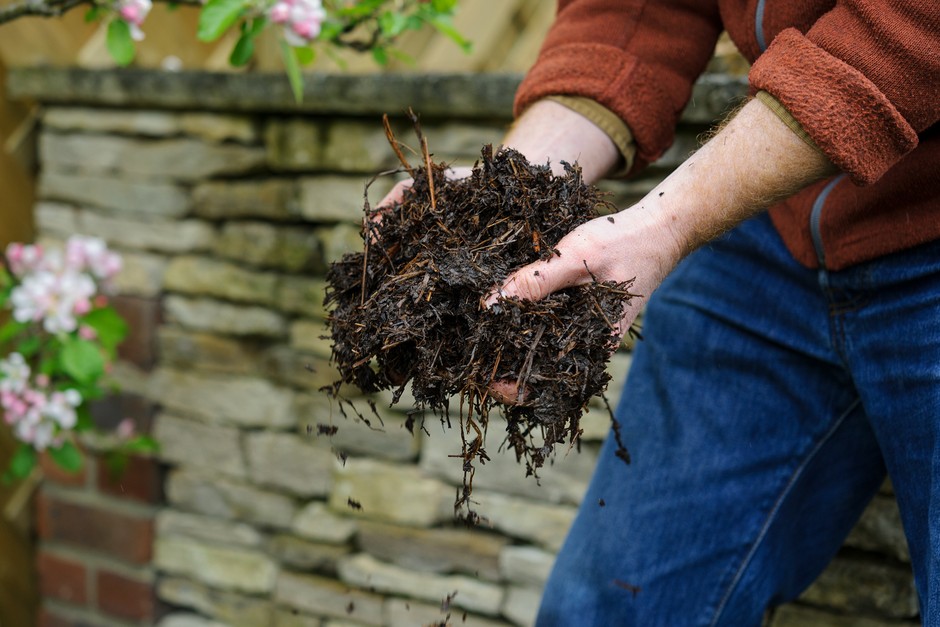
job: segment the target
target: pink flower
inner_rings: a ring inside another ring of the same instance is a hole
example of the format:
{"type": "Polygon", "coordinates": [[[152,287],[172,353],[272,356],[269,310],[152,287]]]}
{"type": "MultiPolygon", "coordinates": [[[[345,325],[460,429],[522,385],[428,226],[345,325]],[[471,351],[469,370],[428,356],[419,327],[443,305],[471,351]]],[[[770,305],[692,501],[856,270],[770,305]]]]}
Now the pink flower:
{"type": "Polygon", "coordinates": [[[280,0],[269,11],[268,16],[271,21],[275,23],[283,24],[284,28],[283,32],[285,39],[291,46],[300,47],[309,45],[321,32],[322,23],[326,18],[327,14],[323,8],[321,0],[280,0]]]}
{"type": "Polygon", "coordinates": [[[78,333],[80,338],[91,341],[97,338],[97,332],[92,328],[86,325],[83,325],[79,327],[78,333]]]}
{"type": "Polygon", "coordinates": [[[135,435],[136,428],[134,422],[131,418],[125,418],[117,425],[116,432],[120,439],[129,440],[135,435]]]}

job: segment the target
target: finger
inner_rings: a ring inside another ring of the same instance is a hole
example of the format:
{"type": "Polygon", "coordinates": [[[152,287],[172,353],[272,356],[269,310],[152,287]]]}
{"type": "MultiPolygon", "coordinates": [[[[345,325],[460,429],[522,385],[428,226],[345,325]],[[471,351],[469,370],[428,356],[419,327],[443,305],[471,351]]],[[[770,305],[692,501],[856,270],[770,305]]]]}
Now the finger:
{"type": "Polygon", "coordinates": [[[397,182],[376,206],[376,211],[379,212],[384,209],[388,209],[395,204],[402,204],[405,191],[413,186],[413,179],[407,179],[402,181],[397,182]]]}
{"type": "Polygon", "coordinates": [[[521,395],[519,388],[518,381],[514,380],[496,380],[491,383],[489,387],[489,392],[491,397],[498,402],[508,405],[515,405],[526,401],[529,396],[529,391],[527,388],[522,390],[521,395]]]}
{"type": "Polygon", "coordinates": [[[490,307],[501,297],[514,297],[524,300],[540,300],[558,290],[575,285],[583,281],[583,266],[574,265],[560,257],[553,257],[546,261],[536,261],[513,272],[504,282],[501,286],[487,294],[484,303],[484,307],[490,307]]]}

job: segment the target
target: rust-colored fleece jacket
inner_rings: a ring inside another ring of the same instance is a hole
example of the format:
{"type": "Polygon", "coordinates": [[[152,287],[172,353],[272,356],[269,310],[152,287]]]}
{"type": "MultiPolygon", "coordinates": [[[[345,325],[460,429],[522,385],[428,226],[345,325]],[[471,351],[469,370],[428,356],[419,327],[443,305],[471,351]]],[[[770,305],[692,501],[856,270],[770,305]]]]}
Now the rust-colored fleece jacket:
{"type": "Polygon", "coordinates": [[[673,140],[674,127],[690,96],[692,83],[703,70],[723,27],[752,65],[749,78],[753,89],[768,91],[787,109],[843,174],[815,184],[769,210],[774,223],[796,259],[810,268],[821,265],[834,270],[940,238],[940,0],[559,0],[558,16],[535,63],[516,95],[516,114],[538,99],[558,94],[591,98],[620,116],[631,129],[638,149],[634,172],[661,155],[673,140]]]}

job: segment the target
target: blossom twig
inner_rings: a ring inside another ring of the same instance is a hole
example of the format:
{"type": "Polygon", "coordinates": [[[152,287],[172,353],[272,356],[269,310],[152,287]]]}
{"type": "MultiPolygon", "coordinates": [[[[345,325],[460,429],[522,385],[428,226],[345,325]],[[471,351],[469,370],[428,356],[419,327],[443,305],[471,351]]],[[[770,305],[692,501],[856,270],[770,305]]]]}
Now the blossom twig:
{"type": "MultiPolygon", "coordinates": [[[[0,24],[7,23],[26,16],[59,17],[71,10],[82,5],[94,6],[93,0],[22,0],[24,1],[0,8],[0,24]]],[[[156,0],[172,4],[198,6],[202,5],[201,0],[156,0]]]]}

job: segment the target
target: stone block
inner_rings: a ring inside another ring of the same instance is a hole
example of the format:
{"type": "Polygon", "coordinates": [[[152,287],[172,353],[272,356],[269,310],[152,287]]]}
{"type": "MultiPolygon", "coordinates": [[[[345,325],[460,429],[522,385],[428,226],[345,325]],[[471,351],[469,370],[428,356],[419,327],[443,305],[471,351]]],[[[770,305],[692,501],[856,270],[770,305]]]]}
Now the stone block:
{"type": "Polygon", "coordinates": [[[199,418],[211,423],[225,423],[248,427],[264,427],[273,428],[294,426],[296,420],[293,411],[293,394],[290,390],[273,385],[265,379],[179,371],[162,368],[157,370],[151,382],[151,398],[162,403],[168,409],[199,418]]]}
{"type": "Polygon", "coordinates": [[[181,536],[212,543],[250,547],[260,547],[264,539],[260,532],[250,525],[244,523],[231,521],[172,509],[164,509],[156,515],[156,533],[158,537],[181,536]]]}
{"type": "Polygon", "coordinates": [[[90,211],[83,211],[80,215],[79,223],[80,231],[103,239],[111,245],[124,249],[134,249],[176,254],[202,251],[210,248],[215,236],[214,228],[204,221],[191,219],[179,220],[142,220],[134,216],[122,215],[104,215],[90,211]]]}
{"type": "Polygon", "coordinates": [[[147,139],[88,133],[69,133],[43,132],[40,137],[40,149],[44,165],[47,169],[99,175],[110,174],[146,180],[167,179],[191,182],[222,175],[241,175],[261,169],[266,161],[264,148],[240,145],[235,143],[217,144],[190,137],[159,139],[147,139]]]}
{"type": "Polygon", "coordinates": [[[493,492],[479,491],[474,483],[473,499],[476,503],[473,509],[484,519],[480,526],[491,528],[511,537],[534,543],[556,553],[561,545],[575,515],[576,509],[570,506],[548,504],[505,495],[493,492]]]}
{"type": "Polygon", "coordinates": [[[252,549],[212,545],[193,539],[178,537],[160,537],[155,540],[154,564],[161,571],[190,578],[213,587],[251,593],[270,593],[274,588],[278,571],[278,565],[263,553],[252,549]]]}
{"type": "Polygon", "coordinates": [[[197,112],[182,113],[178,117],[179,129],[185,134],[216,143],[233,142],[248,144],[260,142],[260,129],[256,120],[249,116],[237,115],[227,115],[214,111],[205,113],[197,112]]]}
{"type": "Polygon", "coordinates": [[[252,375],[259,373],[262,348],[262,343],[251,340],[220,336],[207,333],[188,332],[180,328],[164,325],[158,329],[157,340],[161,364],[174,370],[200,370],[211,372],[238,375],[252,375]]]}
{"type": "Polygon", "coordinates": [[[53,106],[45,111],[42,118],[44,127],[65,131],[99,132],[154,137],[162,137],[174,135],[179,132],[179,115],[167,111],[145,110],[121,110],[84,107],[67,107],[53,106]]]}
{"type": "Polygon", "coordinates": [[[335,574],[338,560],[351,552],[351,548],[347,546],[311,542],[291,535],[282,534],[272,537],[268,543],[268,552],[276,558],[279,563],[307,572],[316,572],[328,574],[335,574]]]}
{"type": "Polygon", "coordinates": [[[313,272],[321,274],[326,270],[321,249],[321,242],[312,229],[299,227],[283,227],[263,222],[249,221],[225,222],[215,243],[214,250],[216,255],[245,264],[265,268],[272,268],[294,272],[313,272]]]}
{"type": "Polygon", "coordinates": [[[276,300],[276,307],[285,312],[309,316],[319,320],[325,320],[327,314],[324,304],[324,300],[326,292],[326,279],[289,276],[284,276],[279,284],[276,300]]]}
{"type": "Polygon", "coordinates": [[[274,607],[271,601],[260,598],[212,588],[196,581],[179,577],[162,577],[157,584],[157,595],[163,601],[172,605],[196,610],[228,624],[244,627],[270,627],[274,618],[274,607]]]}
{"type": "Polygon", "coordinates": [[[39,184],[39,198],[88,205],[121,213],[126,216],[176,218],[184,216],[189,211],[190,201],[189,196],[183,189],[172,183],[158,182],[132,181],[110,176],[66,174],[46,170],[41,173],[39,184]]]}
{"type": "Polygon", "coordinates": [[[263,307],[246,305],[236,305],[205,298],[189,298],[178,296],[169,296],[164,299],[167,320],[192,330],[214,332],[228,335],[277,338],[285,337],[287,329],[286,322],[282,316],[263,307]]]}
{"type": "Polygon", "coordinates": [[[272,627],[324,627],[325,624],[321,622],[319,617],[303,614],[296,610],[279,608],[275,611],[274,620],[272,627]]]}
{"type": "Polygon", "coordinates": [[[330,332],[326,322],[322,320],[300,319],[292,322],[289,328],[289,344],[292,349],[315,355],[323,359],[330,359],[332,352],[332,341],[329,336],[330,332]]]}
{"type": "Polygon", "coordinates": [[[322,392],[297,395],[297,415],[299,427],[302,433],[309,433],[308,439],[317,442],[322,446],[352,454],[390,460],[403,461],[414,459],[418,453],[421,439],[409,432],[405,426],[405,416],[377,405],[378,418],[374,415],[364,399],[352,400],[357,409],[369,423],[357,417],[348,407],[343,409],[345,417],[340,410],[339,401],[322,392]],[[337,431],[331,436],[318,433],[317,425],[328,425],[336,427],[337,431]]]}
{"type": "Polygon", "coordinates": [[[910,570],[885,563],[842,557],[837,557],[811,586],[801,595],[800,600],[812,605],[830,608],[845,613],[872,614],[892,618],[913,618],[919,611],[916,591],[910,570]]]}
{"type": "Polygon", "coordinates": [[[306,497],[328,496],[332,483],[332,471],[335,458],[329,450],[307,444],[298,436],[292,434],[261,431],[245,435],[245,446],[251,478],[254,483],[306,497]]]}
{"type": "Polygon", "coordinates": [[[411,571],[446,574],[451,573],[462,573],[486,580],[495,581],[500,579],[499,559],[500,553],[507,548],[508,539],[481,530],[443,529],[418,529],[361,521],[357,538],[357,545],[361,551],[381,560],[411,571]]]}
{"type": "Polygon", "coordinates": [[[506,124],[489,124],[482,122],[471,123],[461,122],[447,122],[443,123],[422,123],[422,129],[428,140],[429,147],[432,151],[432,159],[437,162],[457,162],[469,165],[480,158],[482,149],[487,144],[491,144],[495,148],[499,146],[508,128],[506,124]]]}
{"type": "Polygon", "coordinates": [[[384,613],[385,627],[414,627],[418,625],[426,626],[447,624],[462,627],[507,627],[511,624],[500,620],[484,618],[456,608],[442,609],[441,604],[428,604],[412,600],[388,598],[384,606],[384,613]]]}
{"type": "Polygon", "coordinates": [[[264,179],[257,181],[253,180],[231,181],[210,181],[197,184],[192,193],[192,202],[193,212],[198,216],[212,220],[226,220],[242,218],[257,218],[276,221],[296,220],[301,216],[300,205],[297,200],[298,189],[294,181],[283,179],[264,179]]]}
{"type": "Polygon", "coordinates": [[[437,575],[407,570],[403,568],[381,562],[366,554],[360,554],[341,559],[338,565],[339,575],[343,582],[362,588],[368,588],[379,592],[439,603],[450,597],[450,606],[464,609],[489,616],[498,616],[503,598],[503,589],[498,585],[481,582],[469,577],[454,575],[437,575]]]}
{"type": "Polygon", "coordinates": [[[896,500],[892,497],[877,495],[869,505],[859,521],[846,540],[846,545],[860,549],[889,555],[903,562],[910,563],[910,555],[896,500]]]}
{"type": "MultiPolygon", "coordinates": [[[[492,415],[488,433],[487,448],[491,460],[484,464],[475,463],[476,473],[473,480],[474,488],[524,496],[543,501],[575,504],[580,502],[596,463],[598,448],[596,444],[582,443],[580,453],[575,449],[568,450],[566,446],[557,446],[553,460],[538,470],[539,481],[534,477],[526,477],[525,464],[516,461],[515,454],[512,450],[498,450],[503,438],[504,424],[503,418],[492,415]]],[[[461,446],[459,429],[455,427],[449,429],[440,427],[432,421],[425,425],[430,435],[424,435],[422,442],[421,467],[426,473],[442,478],[454,485],[462,485],[463,472],[461,460],[452,456],[460,454],[461,446]]]]}
{"type": "Polygon", "coordinates": [[[168,501],[180,509],[225,519],[235,519],[262,526],[283,529],[289,528],[296,514],[296,506],[292,498],[225,478],[187,469],[181,469],[170,473],[166,486],[168,501]]]}
{"type": "Polygon", "coordinates": [[[286,345],[275,345],[264,351],[261,362],[262,370],[269,378],[281,384],[311,390],[319,390],[323,387],[331,385],[340,379],[339,374],[328,360],[309,353],[297,351],[286,345]]]}
{"type": "Polygon", "coordinates": [[[542,595],[541,590],[514,586],[508,589],[500,612],[515,624],[521,627],[529,627],[534,625],[542,595]]]}
{"type": "Polygon", "coordinates": [[[271,167],[278,170],[297,171],[319,169],[323,164],[323,146],[325,139],[325,133],[321,123],[313,119],[295,118],[284,119],[273,118],[268,121],[264,131],[268,162],[271,167]]]}
{"type": "MultiPolygon", "coordinates": [[[[299,185],[299,199],[302,215],[305,220],[318,223],[347,223],[356,226],[357,230],[363,219],[364,195],[368,177],[358,176],[319,175],[301,179],[299,185]]],[[[374,186],[369,188],[373,194],[377,191],[374,186]]]]}
{"type": "Polygon", "coordinates": [[[168,263],[167,258],[161,255],[139,252],[122,252],[123,267],[114,280],[114,287],[118,294],[152,298],[158,296],[162,290],[164,274],[168,263]]]}
{"type": "Polygon", "coordinates": [[[794,604],[788,604],[778,608],[769,622],[768,627],[915,627],[921,624],[917,621],[901,621],[856,615],[844,615],[827,612],[817,609],[794,604]]]}
{"type": "Polygon", "coordinates": [[[368,519],[421,527],[430,526],[444,519],[447,503],[453,499],[453,490],[441,482],[425,476],[414,466],[397,465],[366,459],[351,458],[335,470],[333,489],[330,496],[330,507],[335,511],[368,519]],[[350,504],[357,503],[359,508],[350,504]]]}
{"type": "Polygon", "coordinates": [[[182,612],[175,612],[165,616],[157,623],[156,627],[232,627],[229,624],[205,618],[199,615],[182,612]]]}
{"type": "Polygon", "coordinates": [[[167,290],[192,295],[213,297],[231,301],[269,305],[274,302],[278,278],[276,274],[251,271],[234,264],[207,257],[187,256],[178,256],[171,260],[164,277],[164,286],[167,290]]]}
{"type": "Polygon", "coordinates": [[[314,615],[356,621],[365,625],[378,626],[382,625],[382,597],[372,593],[354,589],[336,580],[315,576],[303,575],[283,570],[278,577],[274,595],[275,601],[281,605],[314,615]]]}
{"type": "Polygon", "coordinates": [[[245,477],[248,473],[242,453],[239,428],[209,424],[161,413],[156,420],[153,435],[160,447],[158,454],[161,459],[172,464],[183,465],[218,472],[236,477],[245,477]]]}
{"type": "Polygon", "coordinates": [[[79,211],[72,205],[64,203],[45,201],[36,202],[34,209],[35,227],[46,235],[53,233],[64,237],[80,232],[79,219],[79,211]]]}
{"type": "Polygon", "coordinates": [[[362,252],[364,247],[362,238],[360,234],[360,227],[347,224],[338,224],[328,227],[317,228],[316,232],[321,244],[323,258],[326,264],[340,260],[344,255],[351,253],[362,252]]]}
{"type": "Polygon", "coordinates": [[[297,515],[292,524],[292,531],[302,537],[322,543],[331,544],[343,544],[352,539],[358,528],[358,521],[334,514],[324,503],[313,501],[304,506],[297,515]]]}
{"type": "Polygon", "coordinates": [[[390,146],[383,127],[378,119],[361,121],[354,120],[332,119],[326,128],[326,136],[322,151],[322,163],[329,166],[329,170],[362,173],[372,176],[374,173],[398,167],[399,163],[390,146]]]}
{"type": "Polygon", "coordinates": [[[527,587],[539,588],[543,587],[548,578],[555,560],[554,554],[532,546],[513,545],[504,547],[501,551],[499,557],[499,570],[502,578],[509,582],[527,587]]]}

